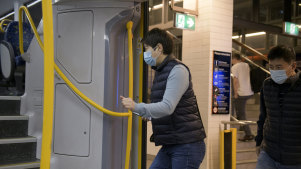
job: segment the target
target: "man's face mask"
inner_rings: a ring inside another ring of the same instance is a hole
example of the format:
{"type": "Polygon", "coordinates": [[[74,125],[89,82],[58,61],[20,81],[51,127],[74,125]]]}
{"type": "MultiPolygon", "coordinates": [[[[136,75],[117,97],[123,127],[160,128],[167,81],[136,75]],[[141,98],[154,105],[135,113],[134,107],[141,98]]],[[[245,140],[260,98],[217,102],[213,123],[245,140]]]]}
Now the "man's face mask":
{"type": "Polygon", "coordinates": [[[292,74],[289,72],[294,70],[292,68],[293,66],[291,65],[287,66],[287,63],[282,59],[275,59],[277,60],[270,61],[270,69],[271,77],[274,82],[278,84],[283,84],[288,78],[288,74],[292,74]]]}
{"type": "MultiPolygon", "coordinates": [[[[156,66],[156,61],[158,57],[159,56],[153,57],[152,54],[152,50],[148,50],[149,51],[145,51],[144,54],[144,60],[146,63],[147,64],[151,66],[156,66]]],[[[153,50],[154,52],[157,48],[156,46],[153,50]]]]}
{"type": "Polygon", "coordinates": [[[286,70],[270,70],[272,80],[276,83],[279,84],[283,84],[288,78],[287,73],[286,75],[286,70]]]}

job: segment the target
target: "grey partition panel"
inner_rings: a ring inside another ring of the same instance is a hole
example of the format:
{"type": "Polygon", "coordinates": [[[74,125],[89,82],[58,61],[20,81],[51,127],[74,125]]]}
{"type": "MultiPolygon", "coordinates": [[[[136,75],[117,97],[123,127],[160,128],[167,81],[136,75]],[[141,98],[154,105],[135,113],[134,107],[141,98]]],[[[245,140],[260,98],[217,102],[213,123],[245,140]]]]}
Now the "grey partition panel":
{"type": "MultiPolygon", "coordinates": [[[[126,23],[131,20],[133,14],[133,10],[126,10],[117,15],[108,22],[106,24],[106,35],[109,39],[106,39],[105,54],[106,65],[105,70],[105,92],[106,100],[104,100],[104,105],[108,108],[114,111],[120,112],[124,112],[128,110],[123,109],[119,95],[128,96],[128,64],[127,36],[126,23]]],[[[107,145],[103,149],[103,155],[104,153],[103,159],[104,163],[102,168],[110,168],[119,169],[123,168],[124,164],[124,157],[126,144],[127,130],[127,117],[119,118],[109,116],[105,115],[104,118],[103,129],[104,127],[103,136],[103,145],[107,145]]]]}
{"type": "Polygon", "coordinates": [[[54,112],[55,110],[54,125],[54,153],[59,154],[69,155],[76,156],[89,156],[90,134],[90,129],[91,111],[89,107],[83,103],[77,95],[65,84],[57,84],[55,87],[55,107],[54,112]]]}
{"type": "MultiPolygon", "coordinates": [[[[107,37],[105,44],[105,85],[104,83],[105,91],[104,96],[105,94],[104,106],[109,109],[119,112],[127,112],[127,110],[123,108],[120,98],[121,95],[127,97],[129,96],[128,90],[129,86],[129,71],[128,40],[128,36],[126,26],[127,22],[132,21],[134,22],[133,29],[133,33],[137,25],[137,21],[140,17],[140,13],[135,11],[136,7],[140,9],[140,5],[138,5],[133,8],[126,10],[120,13],[106,23],[106,36],[107,37]]],[[[119,118],[105,115],[104,118],[103,129],[104,127],[103,136],[103,155],[104,153],[103,159],[104,163],[102,168],[105,169],[109,168],[120,169],[124,168],[126,147],[127,131],[127,117],[119,118]]]]}
{"type": "MultiPolygon", "coordinates": [[[[126,23],[134,19],[134,29],[136,26],[135,3],[130,2],[105,1],[107,2],[90,1],[70,2],[58,3],[54,5],[54,26],[56,30],[54,33],[55,40],[56,62],[61,70],[80,91],[96,103],[105,108],[113,111],[122,112],[128,111],[122,107],[119,97],[121,95],[128,96],[128,52],[126,23]],[[88,41],[81,35],[87,33],[92,42],[91,47],[88,41]],[[60,23],[64,25],[65,35],[61,35],[60,23]],[[76,22],[83,24],[78,27],[69,26],[76,22]],[[91,70],[91,79],[87,79],[89,73],[88,66],[91,70]],[[81,45],[75,40],[81,39],[81,45]],[[69,36],[65,42],[66,34],[69,36]],[[90,23],[90,17],[94,18],[90,23]],[[89,24],[93,26],[82,26],[89,24]],[[78,15],[78,17],[68,17],[78,15]],[[82,72],[81,71],[87,72],[83,75],[82,72]],[[83,16],[79,15],[83,12],[83,16]],[[91,60],[92,64],[88,64],[91,60]],[[92,57],[90,60],[90,53],[92,57]],[[79,30],[80,27],[84,28],[79,30]]],[[[127,135],[127,117],[117,117],[109,116],[97,110],[74,94],[65,84],[59,76],[55,76],[56,91],[55,92],[55,107],[54,138],[51,169],[81,169],[85,168],[92,169],[124,169],[125,153],[127,135]],[[90,124],[89,139],[82,135],[82,128],[88,128],[83,124],[90,124]],[[86,114],[90,113],[90,122],[86,114]]]]}
{"type": "Polygon", "coordinates": [[[74,12],[66,12],[58,14],[58,21],[57,30],[58,32],[57,37],[57,41],[56,45],[57,49],[56,58],[59,62],[70,75],[79,83],[90,83],[92,80],[92,68],[93,54],[92,50],[93,36],[93,11],[76,11],[74,12]]]}

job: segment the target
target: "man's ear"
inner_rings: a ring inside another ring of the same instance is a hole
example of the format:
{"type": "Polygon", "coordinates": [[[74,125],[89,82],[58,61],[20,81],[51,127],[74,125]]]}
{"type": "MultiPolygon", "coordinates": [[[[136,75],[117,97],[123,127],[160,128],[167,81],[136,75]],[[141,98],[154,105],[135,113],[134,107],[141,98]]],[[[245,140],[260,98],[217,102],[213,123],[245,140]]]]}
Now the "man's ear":
{"type": "Polygon", "coordinates": [[[160,43],[158,43],[157,46],[158,51],[163,53],[163,45],[160,43]]]}
{"type": "Polygon", "coordinates": [[[292,64],[292,68],[294,71],[297,67],[297,64],[295,60],[292,64]]]}

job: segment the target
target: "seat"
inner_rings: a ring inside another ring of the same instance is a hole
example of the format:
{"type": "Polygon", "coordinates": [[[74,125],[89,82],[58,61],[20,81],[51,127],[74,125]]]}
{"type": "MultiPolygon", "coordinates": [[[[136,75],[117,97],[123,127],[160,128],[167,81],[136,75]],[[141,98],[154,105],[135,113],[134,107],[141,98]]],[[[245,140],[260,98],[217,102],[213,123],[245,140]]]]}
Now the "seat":
{"type": "MultiPolygon", "coordinates": [[[[24,91],[25,68],[25,61],[22,59],[20,51],[19,42],[19,28],[18,24],[20,24],[16,21],[11,21],[7,26],[4,31],[4,41],[3,39],[0,43],[1,50],[0,53],[0,58],[1,72],[3,79],[7,82],[6,85],[11,86],[15,86],[17,91],[18,95],[24,91]]],[[[29,47],[34,35],[29,24],[27,23],[23,23],[23,44],[24,52],[26,52],[29,47]]]]}
{"type": "Polygon", "coordinates": [[[11,81],[13,77],[13,73],[15,70],[15,58],[14,51],[12,45],[8,42],[4,40],[3,39],[0,43],[0,57],[1,55],[0,61],[1,65],[0,63],[2,75],[7,81],[11,81]]]}

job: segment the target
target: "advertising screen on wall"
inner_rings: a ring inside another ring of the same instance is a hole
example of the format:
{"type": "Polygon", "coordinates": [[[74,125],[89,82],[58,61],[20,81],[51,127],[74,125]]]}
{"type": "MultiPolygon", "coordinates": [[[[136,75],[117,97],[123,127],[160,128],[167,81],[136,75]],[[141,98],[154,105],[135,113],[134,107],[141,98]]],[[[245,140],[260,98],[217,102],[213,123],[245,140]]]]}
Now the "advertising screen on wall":
{"type": "Polygon", "coordinates": [[[231,53],[227,52],[215,51],[213,51],[213,74],[212,79],[213,77],[212,84],[212,114],[229,114],[230,106],[230,93],[231,83],[230,85],[231,79],[231,53]]]}

